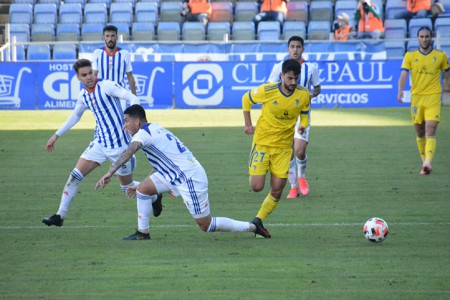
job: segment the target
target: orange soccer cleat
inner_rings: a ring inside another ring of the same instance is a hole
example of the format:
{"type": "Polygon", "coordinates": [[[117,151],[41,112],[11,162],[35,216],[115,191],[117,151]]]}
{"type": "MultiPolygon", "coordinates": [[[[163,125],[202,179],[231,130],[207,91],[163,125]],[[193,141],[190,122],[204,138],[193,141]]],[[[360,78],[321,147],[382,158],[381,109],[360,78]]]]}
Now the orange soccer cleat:
{"type": "Polygon", "coordinates": [[[287,196],[288,199],[293,199],[298,197],[299,195],[299,191],[297,187],[293,188],[292,187],[288,195],[287,196]]]}
{"type": "Polygon", "coordinates": [[[303,178],[298,178],[298,182],[300,187],[300,193],[304,196],[308,195],[309,193],[309,186],[307,182],[305,177],[301,177],[303,178]]]}

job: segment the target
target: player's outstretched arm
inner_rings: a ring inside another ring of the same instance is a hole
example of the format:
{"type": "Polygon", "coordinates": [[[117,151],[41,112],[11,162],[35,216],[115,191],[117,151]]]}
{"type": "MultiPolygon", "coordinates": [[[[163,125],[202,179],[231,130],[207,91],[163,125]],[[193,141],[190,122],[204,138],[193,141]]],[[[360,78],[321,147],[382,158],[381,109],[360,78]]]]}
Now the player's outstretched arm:
{"type": "Polygon", "coordinates": [[[46,145],[46,149],[44,149],[48,152],[53,152],[54,150],[54,145],[59,137],[57,134],[54,134],[48,141],[46,145]]]}

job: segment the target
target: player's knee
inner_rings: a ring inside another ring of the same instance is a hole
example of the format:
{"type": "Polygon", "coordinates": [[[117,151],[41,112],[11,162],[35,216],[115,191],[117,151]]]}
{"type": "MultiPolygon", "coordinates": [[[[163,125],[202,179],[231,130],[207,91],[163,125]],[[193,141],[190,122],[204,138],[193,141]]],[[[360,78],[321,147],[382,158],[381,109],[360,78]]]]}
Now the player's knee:
{"type": "Polygon", "coordinates": [[[198,220],[197,218],[196,222],[200,230],[202,230],[204,232],[208,232],[209,226],[210,226],[210,222],[205,222],[201,220],[198,220]]]}
{"type": "Polygon", "coordinates": [[[259,183],[255,183],[254,182],[250,183],[251,190],[254,192],[259,192],[263,190],[264,188],[264,184],[259,183]]]}

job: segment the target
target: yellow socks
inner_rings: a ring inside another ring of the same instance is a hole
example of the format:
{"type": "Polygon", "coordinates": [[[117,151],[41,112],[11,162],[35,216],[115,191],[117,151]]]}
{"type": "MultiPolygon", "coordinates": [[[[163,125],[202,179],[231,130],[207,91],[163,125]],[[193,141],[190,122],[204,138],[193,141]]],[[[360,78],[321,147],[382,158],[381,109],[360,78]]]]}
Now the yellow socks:
{"type": "Polygon", "coordinates": [[[418,148],[422,161],[423,162],[425,162],[425,149],[426,141],[425,137],[416,137],[417,144],[418,148]]]}
{"type": "Polygon", "coordinates": [[[424,162],[431,164],[432,161],[435,153],[436,147],[436,140],[435,136],[428,136],[430,137],[426,137],[425,150],[425,160],[424,162]]]}
{"type": "Polygon", "coordinates": [[[259,211],[258,212],[257,217],[264,221],[269,215],[276,207],[278,205],[279,199],[274,198],[270,193],[269,193],[263,202],[259,211]]]}

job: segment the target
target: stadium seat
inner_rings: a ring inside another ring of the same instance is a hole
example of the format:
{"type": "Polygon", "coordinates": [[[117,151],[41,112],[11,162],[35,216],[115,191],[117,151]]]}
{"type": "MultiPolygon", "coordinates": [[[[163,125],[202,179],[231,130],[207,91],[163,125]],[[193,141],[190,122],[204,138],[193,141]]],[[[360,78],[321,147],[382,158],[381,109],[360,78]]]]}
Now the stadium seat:
{"type": "Polygon", "coordinates": [[[130,26],[133,21],[133,11],[132,4],[130,3],[111,3],[110,10],[109,18],[110,22],[116,25],[116,23],[124,23],[128,25],[126,26],[130,26]]]}
{"type": "Polygon", "coordinates": [[[157,7],[159,8],[161,4],[161,0],[139,0],[139,2],[153,2],[157,3],[157,7]]]}
{"type": "Polygon", "coordinates": [[[29,4],[33,6],[37,3],[36,2],[35,0],[13,0],[12,3],[21,4],[29,4]]]}
{"type": "Polygon", "coordinates": [[[439,0],[438,2],[442,4],[445,10],[445,13],[440,14],[439,13],[438,18],[449,18],[450,16],[450,0],[439,0]]]}
{"type": "Polygon", "coordinates": [[[80,40],[80,25],[72,23],[68,23],[70,24],[58,24],[57,26],[56,35],[56,39],[59,41],[69,41],[76,42],[80,40]]]}
{"type": "Polygon", "coordinates": [[[284,40],[288,41],[290,37],[295,35],[298,36],[303,37],[301,38],[306,39],[306,27],[305,22],[301,21],[285,21],[283,25],[283,36],[284,40]]]}
{"type": "Polygon", "coordinates": [[[103,40],[103,25],[98,23],[84,23],[83,25],[82,23],[81,34],[81,41],[95,41],[99,42],[103,40]]]}
{"type": "Polygon", "coordinates": [[[38,41],[46,41],[50,42],[55,40],[55,29],[53,25],[54,24],[33,24],[31,30],[31,41],[35,42],[38,41]]]}
{"type": "MultiPolygon", "coordinates": [[[[350,18],[349,23],[352,27],[355,23],[354,16],[357,5],[354,0],[343,0],[341,1],[337,1],[335,4],[335,17],[343,13],[346,13],[349,17],[350,18]]],[[[383,8],[381,5],[381,9],[383,8]]]]}
{"type": "Polygon", "coordinates": [[[207,36],[207,40],[212,41],[224,41],[226,35],[227,37],[226,39],[230,39],[230,32],[231,34],[230,27],[231,27],[229,22],[210,22],[208,23],[207,36]]]}
{"type": "Polygon", "coordinates": [[[157,24],[158,20],[158,7],[156,2],[139,2],[136,4],[135,13],[135,22],[140,23],[149,22],[155,24],[157,24]]]}
{"type": "Polygon", "coordinates": [[[117,27],[118,31],[118,36],[122,35],[124,41],[128,41],[130,38],[130,26],[126,23],[107,23],[107,25],[113,25],[117,27]]]}
{"type": "Polygon", "coordinates": [[[281,31],[280,27],[280,23],[276,21],[266,21],[264,22],[260,22],[258,26],[258,40],[267,41],[278,41],[280,38],[281,31]]]}
{"type": "Polygon", "coordinates": [[[232,2],[228,1],[226,2],[213,2],[211,3],[212,9],[212,13],[209,21],[212,22],[232,22],[233,20],[233,7],[232,2]]]}
{"type": "Polygon", "coordinates": [[[450,18],[438,18],[435,20],[434,29],[437,37],[438,35],[442,38],[449,38],[450,36],[450,18]]]}
{"type": "Polygon", "coordinates": [[[82,9],[84,9],[86,2],[86,0],[64,0],[64,4],[68,4],[77,3],[81,5],[82,9]]]}
{"type": "Polygon", "coordinates": [[[386,40],[391,39],[403,39],[407,38],[407,27],[406,20],[402,19],[387,19],[389,20],[385,20],[384,24],[385,32],[385,38],[386,40]]]}
{"type": "Polygon", "coordinates": [[[111,0],[89,0],[89,3],[93,3],[102,4],[102,3],[106,5],[107,9],[109,9],[111,4],[111,0]]]}
{"type": "Polygon", "coordinates": [[[330,22],[326,21],[310,21],[308,25],[308,39],[311,40],[328,40],[330,39],[330,35],[331,29],[330,22]]]}
{"type": "Polygon", "coordinates": [[[80,3],[63,3],[65,4],[61,4],[59,11],[59,23],[66,24],[70,23],[81,24],[83,20],[82,8],[80,3]]]}
{"type": "Polygon", "coordinates": [[[14,24],[10,24],[10,33],[11,39],[14,35],[16,38],[16,42],[29,42],[30,40],[30,26],[27,24],[18,24],[12,23],[14,24]]]}
{"type": "Polygon", "coordinates": [[[143,23],[134,22],[132,26],[132,39],[135,41],[153,41],[155,38],[155,26],[153,23],[145,22],[141,22],[143,23]]]}
{"type": "Polygon", "coordinates": [[[34,23],[39,24],[52,24],[56,26],[57,20],[57,11],[56,6],[57,5],[53,4],[48,3],[50,4],[36,4],[34,8],[34,23]]]}
{"type": "Polygon", "coordinates": [[[418,19],[411,19],[409,22],[408,29],[410,38],[416,38],[418,29],[423,26],[428,26],[431,30],[432,26],[432,22],[430,18],[420,18],[418,19]]]}
{"type": "Polygon", "coordinates": [[[29,61],[44,60],[49,60],[51,59],[51,55],[50,46],[46,44],[32,44],[28,46],[27,51],[27,58],[29,61]]]}
{"type": "Polygon", "coordinates": [[[203,23],[201,22],[184,22],[182,26],[182,40],[187,41],[200,41],[205,40],[205,27],[203,23]]]}
{"type": "Polygon", "coordinates": [[[14,3],[10,5],[9,14],[9,22],[14,24],[15,23],[26,24],[31,25],[33,20],[33,10],[32,5],[28,4],[22,4],[14,3]]]}
{"type": "Polygon", "coordinates": [[[181,31],[180,24],[177,22],[159,22],[157,30],[157,39],[160,41],[176,41],[180,40],[181,31]]]}
{"type": "Polygon", "coordinates": [[[308,8],[308,3],[305,1],[301,1],[291,2],[291,1],[287,3],[287,10],[286,21],[302,21],[306,23],[309,21],[308,8]]]}
{"type": "Polygon", "coordinates": [[[310,12],[309,16],[311,21],[326,21],[331,22],[333,19],[333,6],[331,1],[312,1],[310,5],[310,12]]]}
{"type": "MultiPolygon", "coordinates": [[[[16,56],[16,60],[19,61],[21,61],[26,60],[25,51],[25,46],[23,45],[15,45],[16,56]]],[[[13,53],[13,47],[11,47],[10,56],[11,61],[14,61],[12,51],[13,53]]],[[[6,59],[7,56],[6,49],[4,49],[3,56],[6,59]]]]}
{"type": "Polygon", "coordinates": [[[447,55],[448,57],[450,54],[450,41],[448,40],[444,40],[440,42],[440,46],[439,49],[445,52],[447,55]]]}
{"type": "Polygon", "coordinates": [[[403,57],[405,53],[405,42],[401,41],[387,41],[383,44],[385,44],[385,49],[387,54],[387,58],[390,59],[403,59],[403,57]]]}
{"type": "Polygon", "coordinates": [[[60,0],[37,0],[37,3],[42,4],[55,4],[55,5],[58,11],[60,7],[62,1],[60,0]]]}
{"type": "Polygon", "coordinates": [[[236,2],[235,11],[235,21],[240,22],[252,21],[254,16],[258,13],[258,6],[256,2],[257,1],[253,2],[236,2]]]}
{"type": "Polygon", "coordinates": [[[112,0],[114,1],[110,4],[115,3],[129,3],[131,4],[133,9],[135,8],[136,4],[136,0],[112,0]]]}
{"type": "Polygon", "coordinates": [[[407,11],[406,6],[406,1],[402,0],[386,0],[385,7],[385,19],[395,19],[395,15],[398,13],[407,11]]]}
{"type": "Polygon", "coordinates": [[[107,20],[107,11],[106,4],[102,3],[86,3],[85,7],[84,14],[85,23],[93,23],[106,24],[107,20]]]}
{"type": "MultiPolygon", "coordinates": [[[[233,23],[232,30],[232,40],[255,40],[255,26],[253,22],[251,21],[245,21],[239,22],[241,21],[236,21],[233,23]]],[[[235,4],[237,5],[239,2],[235,4]]]]}
{"type": "Polygon", "coordinates": [[[181,2],[162,2],[160,8],[160,21],[163,22],[176,22],[181,23],[182,19],[180,14],[182,10],[182,6],[181,2]]]}
{"type": "Polygon", "coordinates": [[[75,60],[77,59],[76,48],[75,44],[55,44],[53,48],[53,59],[56,60],[75,60]]]}

